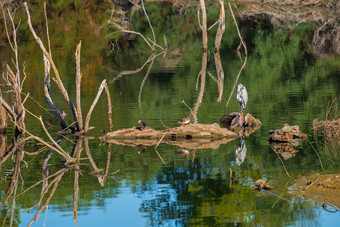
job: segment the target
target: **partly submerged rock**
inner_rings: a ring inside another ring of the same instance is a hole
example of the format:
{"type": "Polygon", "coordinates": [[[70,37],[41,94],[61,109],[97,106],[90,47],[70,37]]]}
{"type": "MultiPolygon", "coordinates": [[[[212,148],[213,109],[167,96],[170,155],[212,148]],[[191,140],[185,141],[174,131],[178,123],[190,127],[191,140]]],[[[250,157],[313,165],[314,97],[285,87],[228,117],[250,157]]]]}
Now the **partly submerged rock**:
{"type": "Polygon", "coordinates": [[[290,142],[294,139],[298,139],[303,140],[307,139],[307,135],[303,133],[299,130],[299,126],[295,125],[296,126],[291,126],[287,124],[285,124],[283,128],[278,130],[269,131],[270,136],[269,141],[284,142],[290,142]]]}
{"type": "Polygon", "coordinates": [[[269,190],[273,189],[273,186],[272,186],[264,180],[263,179],[259,179],[255,182],[255,186],[256,186],[263,189],[269,189],[269,190]]]}
{"type": "Polygon", "coordinates": [[[250,114],[248,112],[245,117],[242,112],[233,112],[223,116],[220,120],[221,125],[226,128],[236,133],[240,136],[248,136],[254,132],[262,126],[262,123],[257,119],[250,114]]]}

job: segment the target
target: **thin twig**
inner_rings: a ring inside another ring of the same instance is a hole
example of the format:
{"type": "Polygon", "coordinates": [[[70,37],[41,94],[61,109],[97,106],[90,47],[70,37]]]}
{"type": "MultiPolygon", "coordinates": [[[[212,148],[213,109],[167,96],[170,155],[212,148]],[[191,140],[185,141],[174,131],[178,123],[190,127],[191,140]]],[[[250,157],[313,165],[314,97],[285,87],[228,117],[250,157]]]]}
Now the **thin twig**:
{"type": "Polygon", "coordinates": [[[166,135],[168,133],[164,133],[163,135],[157,144],[154,149],[156,153],[159,157],[163,163],[163,164],[167,164],[165,162],[159,153],[156,149],[166,135]]]}
{"type": "Polygon", "coordinates": [[[28,188],[23,191],[15,196],[13,199],[15,199],[21,195],[24,194],[31,189],[43,182],[59,174],[60,174],[66,170],[64,169],[60,169],[60,170],[49,176],[48,176],[41,180],[35,183],[28,188]]]}
{"type": "Polygon", "coordinates": [[[35,139],[42,143],[51,149],[52,149],[61,155],[67,160],[72,159],[70,155],[66,152],[56,143],[48,132],[44,124],[41,116],[39,117],[38,117],[32,113],[30,111],[26,110],[27,112],[39,120],[41,124],[43,129],[50,140],[53,144],[55,146],[52,146],[45,141],[39,137],[35,136],[26,130],[24,131],[26,132],[30,135],[35,139]]]}
{"type": "Polygon", "coordinates": [[[166,126],[161,119],[159,119],[162,125],[166,128],[170,129],[170,127],[166,126]]]}
{"type": "Polygon", "coordinates": [[[202,13],[202,24],[201,28],[202,32],[202,38],[203,48],[204,52],[206,52],[208,47],[208,43],[207,28],[207,17],[205,4],[204,0],[200,0],[200,5],[202,13]]]}
{"type": "Polygon", "coordinates": [[[286,168],[284,163],[280,157],[274,149],[275,148],[271,147],[274,152],[277,156],[281,162],[286,173],[289,178],[292,178],[290,174],[288,172],[286,168]]]}
{"type": "Polygon", "coordinates": [[[149,74],[151,69],[154,62],[154,57],[151,62],[147,72],[141,83],[140,88],[138,99],[139,106],[140,110],[142,108],[141,101],[141,97],[143,88],[146,80],[149,74]]]}
{"type": "Polygon", "coordinates": [[[149,25],[152,31],[153,37],[153,43],[155,46],[156,40],[155,33],[150,20],[144,6],[144,2],[145,1],[141,0],[142,6],[142,10],[143,8],[144,13],[147,18],[149,25]]]}
{"type": "Polygon", "coordinates": [[[183,98],[182,102],[190,111],[192,116],[194,117],[194,114],[192,110],[186,103],[184,99],[183,98]]]}
{"type": "Polygon", "coordinates": [[[308,141],[309,143],[313,149],[317,156],[320,162],[321,167],[323,171],[324,172],[325,172],[321,159],[318,153],[314,147],[308,139],[308,141]]]}
{"type": "Polygon", "coordinates": [[[221,19],[218,20],[212,25],[208,28],[208,32],[210,30],[219,23],[221,19]]]}
{"type": "Polygon", "coordinates": [[[102,92],[104,88],[106,83],[106,79],[104,79],[101,84],[98,90],[98,92],[92,104],[86,117],[85,125],[84,129],[85,133],[87,133],[89,128],[89,122],[93,111],[97,103],[102,92]]]}
{"type": "Polygon", "coordinates": [[[320,176],[319,174],[316,179],[309,185],[304,189],[308,189],[310,187],[319,180],[320,176]]]}
{"type": "Polygon", "coordinates": [[[110,94],[109,89],[107,83],[105,83],[105,90],[107,98],[108,114],[108,116],[109,128],[111,132],[113,128],[112,117],[112,107],[110,94]]]}
{"type": "Polygon", "coordinates": [[[244,61],[240,69],[234,84],[230,94],[229,97],[228,102],[227,100],[226,109],[228,106],[230,101],[233,94],[238,80],[241,73],[247,62],[247,48],[240,33],[237,23],[237,22],[233,13],[232,8],[229,2],[228,5],[233,18],[239,37],[244,48],[245,54],[246,56],[244,61]]]}
{"type": "Polygon", "coordinates": [[[46,33],[48,42],[49,52],[49,53],[51,56],[52,58],[51,48],[49,34],[49,30],[48,23],[47,14],[46,5],[46,1],[44,1],[44,12],[46,27],[46,33]]]}
{"type": "Polygon", "coordinates": [[[124,29],[122,29],[122,30],[111,33],[113,34],[121,32],[129,33],[138,35],[142,37],[143,39],[152,50],[155,51],[154,47],[149,43],[149,42],[141,33],[137,32],[124,29]]]}

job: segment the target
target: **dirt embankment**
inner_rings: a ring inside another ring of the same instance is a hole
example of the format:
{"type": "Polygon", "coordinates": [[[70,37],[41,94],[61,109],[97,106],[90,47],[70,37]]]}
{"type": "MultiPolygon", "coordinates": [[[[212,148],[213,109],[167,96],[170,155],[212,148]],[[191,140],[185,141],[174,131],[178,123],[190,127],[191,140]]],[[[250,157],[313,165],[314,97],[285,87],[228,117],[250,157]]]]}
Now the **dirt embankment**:
{"type": "Polygon", "coordinates": [[[310,199],[328,206],[333,205],[340,209],[340,174],[323,174],[325,175],[315,174],[317,175],[312,175],[308,177],[301,177],[293,187],[292,194],[302,196],[307,199],[310,199]]]}
{"type": "Polygon", "coordinates": [[[272,24],[276,26],[290,28],[288,29],[293,29],[301,23],[308,22],[315,24],[315,28],[312,40],[311,41],[311,52],[321,56],[326,56],[329,54],[335,54],[340,55],[340,23],[339,19],[340,11],[340,1],[332,1],[310,0],[299,1],[295,0],[264,0],[260,1],[256,0],[239,0],[238,3],[243,8],[239,13],[239,15],[242,20],[250,20],[256,22],[264,22],[272,24]]]}

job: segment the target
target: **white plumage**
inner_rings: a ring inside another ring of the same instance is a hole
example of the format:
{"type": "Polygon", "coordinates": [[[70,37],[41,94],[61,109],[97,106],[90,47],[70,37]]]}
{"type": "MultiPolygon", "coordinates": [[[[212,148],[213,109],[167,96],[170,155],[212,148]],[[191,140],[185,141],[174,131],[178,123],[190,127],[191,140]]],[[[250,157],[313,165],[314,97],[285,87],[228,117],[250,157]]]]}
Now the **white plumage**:
{"type": "Polygon", "coordinates": [[[241,138],[240,143],[236,149],[235,152],[235,159],[237,166],[241,165],[244,161],[246,156],[246,152],[247,150],[244,138],[241,138]]]}
{"type": "Polygon", "coordinates": [[[237,86],[236,93],[237,99],[239,102],[241,106],[241,112],[245,110],[248,99],[248,96],[247,91],[245,86],[239,83],[237,86]]]}

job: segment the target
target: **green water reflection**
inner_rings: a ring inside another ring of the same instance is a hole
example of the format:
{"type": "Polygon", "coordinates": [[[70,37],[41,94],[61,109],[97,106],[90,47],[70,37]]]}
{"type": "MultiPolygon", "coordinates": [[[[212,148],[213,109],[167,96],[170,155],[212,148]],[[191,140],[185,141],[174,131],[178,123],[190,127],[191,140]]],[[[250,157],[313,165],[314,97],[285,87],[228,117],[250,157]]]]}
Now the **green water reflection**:
{"type": "MultiPolygon", "coordinates": [[[[216,149],[189,150],[188,157],[176,153],[177,147],[160,143],[157,150],[167,164],[162,163],[155,151],[155,147],[147,147],[146,152],[138,155],[138,148],[112,144],[108,155],[108,144],[100,144],[101,129],[108,131],[106,98],[102,97],[93,113],[90,124],[96,127],[89,135],[96,138],[88,141],[95,166],[110,173],[120,170],[111,177],[107,177],[104,184],[101,176],[90,174],[95,168],[91,162],[85,159],[79,167],[83,172],[65,170],[59,174],[60,180],[47,209],[41,213],[34,224],[50,226],[64,224],[68,226],[76,225],[73,216],[75,184],[76,175],[79,174],[79,194],[77,204],[77,221],[80,226],[107,225],[130,226],[201,226],[247,225],[256,224],[270,226],[299,225],[303,226],[318,225],[328,226],[335,225],[340,215],[327,213],[320,205],[289,194],[288,190],[298,176],[323,172],[318,158],[308,141],[302,141],[297,148],[298,152],[295,157],[284,161],[286,168],[294,179],[290,180],[268,142],[268,130],[281,128],[284,123],[300,126],[301,131],[309,135],[308,139],[313,142],[312,122],[315,118],[324,119],[330,101],[340,94],[339,57],[318,58],[309,48],[314,29],[313,23],[301,23],[292,30],[265,22],[240,21],[240,28],[248,47],[248,61],[239,81],[247,87],[249,98],[246,111],[262,121],[263,126],[251,136],[245,138],[247,153],[244,162],[238,166],[235,160],[235,151],[240,139],[221,145],[216,149]],[[291,202],[279,200],[275,197],[254,190],[254,181],[260,178],[268,179],[275,189],[275,193],[280,194],[291,202]],[[230,181],[230,169],[233,173],[234,180],[230,181]]],[[[202,78],[196,88],[197,76],[202,67],[201,35],[195,7],[189,7],[180,13],[169,4],[148,2],[146,6],[156,34],[156,38],[162,46],[164,34],[169,47],[165,56],[161,55],[155,58],[147,78],[145,76],[151,64],[147,64],[140,72],[114,79],[121,71],[139,69],[152,54],[141,38],[113,33],[114,29],[106,24],[110,14],[107,10],[111,5],[90,5],[81,8],[75,1],[67,5],[50,4],[49,24],[53,57],[72,100],[75,100],[75,62],[74,53],[77,43],[82,39],[82,102],[83,114],[87,112],[103,79],[107,79],[112,98],[114,130],[136,126],[139,119],[146,121],[151,128],[178,127],[177,120],[190,114],[182,99],[193,109],[198,99],[202,78]],[[145,78],[144,84],[141,92],[141,84],[145,78]]],[[[227,14],[225,35],[223,36],[220,57],[224,75],[222,101],[218,102],[218,83],[206,74],[202,103],[197,110],[199,123],[215,124],[226,113],[239,111],[239,104],[234,96],[226,110],[225,106],[236,76],[242,64],[236,52],[239,41],[231,16],[227,14]]],[[[12,199],[4,205],[5,197],[13,176],[5,174],[13,168],[13,159],[9,159],[1,164],[1,178],[0,191],[2,200],[0,218],[4,226],[9,225],[13,214],[13,226],[28,225],[53,190],[53,185],[40,204],[34,207],[38,203],[42,189],[41,184],[16,198],[12,215],[12,199]]],[[[19,9],[16,20],[21,19],[20,34],[20,61],[25,62],[27,77],[23,90],[46,108],[43,94],[43,73],[42,54],[28,30],[25,16],[19,9]]],[[[22,163],[17,195],[42,179],[44,159],[47,155],[46,151],[34,156],[25,155],[22,163]]],[[[57,120],[29,98],[25,107],[37,115],[42,115],[45,121],[55,126],[49,129],[52,135],[59,130],[57,120]]],[[[339,160],[327,154],[327,147],[321,146],[317,149],[327,173],[338,173],[340,169],[339,160]]],[[[144,14],[136,12],[131,17],[129,22],[132,27],[146,36],[153,37],[144,14]]],[[[67,113],[66,120],[68,124],[72,123],[71,113],[56,85],[52,84],[51,95],[59,108],[67,113]]],[[[42,5],[37,3],[32,10],[33,21],[41,36],[45,37],[42,5]]],[[[1,27],[2,37],[0,63],[3,73],[5,64],[10,64],[11,52],[1,27]]],[[[63,169],[63,158],[53,153],[49,160],[48,170],[51,175],[63,169]]],[[[27,114],[26,126],[30,131],[46,139],[38,121],[27,114]]],[[[209,51],[207,55],[207,71],[217,78],[215,53],[209,51]]],[[[219,5],[211,3],[208,8],[208,24],[213,24],[219,13],[219,5]]],[[[71,152],[78,138],[71,136],[60,143],[64,150],[71,152]]],[[[26,151],[36,151],[41,147],[34,143],[25,143],[26,151]]],[[[216,27],[208,32],[209,41],[214,40],[216,27]]],[[[9,129],[7,135],[7,144],[11,143],[13,132],[9,129]]],[[[209,42],[209,50],[213,49],[213,42],[209,42]]],[[[83,150],[81,157],[88,157],[83,150]]],[[[338,154],[339,149],[330,151],[338,154]]],[[[4,93],[4,97],[8,98],[10,94],[4,93]]]]}

